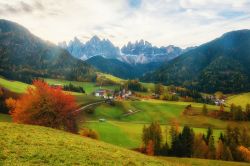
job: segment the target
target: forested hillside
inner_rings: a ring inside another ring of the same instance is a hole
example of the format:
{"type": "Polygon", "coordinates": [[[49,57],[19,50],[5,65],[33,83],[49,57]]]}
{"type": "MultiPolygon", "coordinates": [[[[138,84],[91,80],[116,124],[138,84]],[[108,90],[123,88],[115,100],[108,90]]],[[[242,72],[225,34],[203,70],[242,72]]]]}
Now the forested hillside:
{"type": "Polygon", "coordinates": [[[95,74],[95,70],[89,65],[84,62],[73,57],[65,50],[60,48],[57,46],[48,42],[44,41],[37,37],[31,34],[28,30],[21,26],[15,23],[5,20],[0,20],[0,74],[10,79],[23,80],[21,81],[30,82],[32,78],[37,77],[41,77],[62,78],[72,80],[79,80],[90,81],[96,78],[95,74]]]}
{"type": "Polygon", "coordinates": [[[173,84],[180,85],[188,87],[196,88],[202,91],[207,92],[223,91],[224,92],[233,92],[248,91],[250,88],[250,48],[250,30],[238,30],[240,31],[235,31],[224,34],[223,36],[200,46],[183,54],[175,59],[167,63],[157,71],[149,74],[145,76],[142,80],[146,81],[161,82],[167,84],[173,84]]]}

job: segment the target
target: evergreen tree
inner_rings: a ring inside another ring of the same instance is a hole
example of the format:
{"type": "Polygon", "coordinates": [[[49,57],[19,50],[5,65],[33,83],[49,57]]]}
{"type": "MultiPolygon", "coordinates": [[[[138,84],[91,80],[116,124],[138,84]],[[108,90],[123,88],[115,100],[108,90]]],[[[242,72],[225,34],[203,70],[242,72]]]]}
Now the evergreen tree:
{"type": "Polygon", "coordinates": [[[207,158],[208,152],[208,145],[207,147],[205,140],[204,142],[203,135],[201,134],[197,134],[199,135],[195,136],[193,148],[193,154],[192,156],[196,158],[207,158]]]}
{"type": "Polygon", "coordinates": [[[222,157],[222,160],[229,161],[233,161],[233,158],[230,148],[226,146],[224,146],[222,157]]]}
{"type": "Polygon", "coordinates": [[[242,130],[241,139],[241,144],[245,147],[250,147],[250,135],[249,135],[246,127],[245,126],[242,130]]]}
{"type": "Polygon", "coordinates": [[[229,125],[226,130],[225,137],[225,145],[230,149],[233,159],[238,160],[236,161],[240,161],[241,159],[241,155],[238,153],[237,148],[240,144],[241,136],[241,134],[238,128],[237,127],[235,128],[231,128],[229,125]]]}
{"type": "Polygon", "coordinates": [[[164,86],[161,84],[155,84],[155,94],[162,95],[164,92],[164,86]]]}
{"type": "Polygon", "coordinates": [[[181,147],[179,137],[179,126],[177,122],[175,121],[174,121],[171,123],[171,127],[169,133],[170,133],[171,143],[171,149],[170,151],[171,155],[176,156],[178,156],[178,153],[180,153],[180,149],[181,147]]]}
{"type": "Polygon", "coordinates": [[[246,111],[245,109],[246,115],[246,119],[250,121],[250,104],[247,104],[246,107],[246,111]]]}
{"type": "Polygon", "coordinates": [[[210,137],[211,136],[213,135],[213,131],[211,127],[208,127],[206,137],[205,135],[203,136],[204,140],[208,146],[210,137]]]}
{"type": "Polygon", "coordinates": [[[216,150],[214,140],[214,138],[212,134],[209,138],[208,147],[209,151],[208,156],[209,159],[215,159],[216,155],[216,150]]]}
{"type": "Polygon", "coordinates": [[[184,126],[183,130],[180,136],[180,142],[182,146],[182,152],[181,156],[186,157],[191,157],[193,150],[194,138],[194,134],[193,130],[189,127],[188,126],[184,126]]]}
{"type": "Polygon", "coordinates": [[[170,148],[168,142],[168,128],[166,125],[165,132],[165,143],[162,147],[161,151],[161,155],[166,156],[169,154],[170,148]]]}
{"type": "Polygon", "coordinates": [[[142,140],[145,147],[147,147],[150,141],[154,142],[153,143],[154,154],[160,154],[161,149],[162,137],[162,133],[161,129],[160,124],[156,122],[152,122],[149,127],[144,126],[143,129],[142,140]]]}
{"type": "Polygon", "coordinates": [[[224,145],[221,139],[220,141],[219,139],[216,151],[216,158],[217,160],[221,160],[222,158],[222,156],[224,152],[224,145]]]}
{"type": "Polygon", "coordinates": [[[234,120],[234,117],[233,117],[236,111],[236,107],[235,104],[231,104],[230,108],[230,112],[234,120]]]}
{"type": "Polygon", "coordinates": [[[236,109],[236,111],[234,113],[234,120],[240,121],[244,120],[244,114],[242,110],[242,107],[241,106],[237,106],[236,109]]]}
{"type": "Polygon", "coordinates": [[[203,115],[207,115],[208,111],[206,104],[204,104],[202,110],[203,115]]]}

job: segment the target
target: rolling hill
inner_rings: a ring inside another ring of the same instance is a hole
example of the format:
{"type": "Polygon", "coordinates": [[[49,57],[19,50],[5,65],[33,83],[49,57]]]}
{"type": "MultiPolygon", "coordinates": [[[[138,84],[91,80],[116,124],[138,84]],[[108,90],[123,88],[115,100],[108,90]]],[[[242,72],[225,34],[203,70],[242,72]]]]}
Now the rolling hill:
{"type": "Polygon", "coordinates": [[[170,162],[147,156],[128,150],[105,143],[75,135],[61,131],[39,126],[22,125],[18,124],[0,122],[0,143],[1,147],[0,152],[0,164],[7,165],[78,165],[151,165],[172,166],[179,165],[174,162],[170,162]]]}
{"type": "Polygon", "coordinates": [[[0,75],[10,79],[21,80],[26,82],[30,82],[33,77],[39,77],[62,78],[72,80],[88,80],[88,81],[96,79],[95,69],[86,63],[73,57],[65,50],[51,43],[44,41],[30,33],[27,29],[16,23],[9,21],[1,19],[0,22],[0,75]]]}
{"type": "Polygon", "coordinates": [[[156,71],[146,75],[146,76],[141,79],[145,81],[161,82],[165,84],[171,84],[182,85],[188,87],[193,87],[197,88],[202,91],[207,92],[223,91],[224,92],[233,92],[250,91],[250,65],[249,67],[250,59],[250,30],[240,30],[238,31],[233,31],[225,34],[219,38],[195,48],[185,53],[173,60],[167,63],[160,68],[156,71]]]}
{"type": "Polygon", "coordinates": [[[10,121],[8,120],[1,120],[2,114],[0,114],[0,143],[1,147],[0,152],[0,165],[21,165],[25,166],[32,165],[40,165],[38,166],[47,165],[81,165],[85,166],[99,165],[106,166],[114,165],[135,166],[139,165],[160,166],[190,166],[194,165],[213,166],[225,166],[229,165],[234,166],[246,166],[250,164],[246,163],[232,162],[214,160],[210,160],[190,158],[159,157],[151,157],[129,150],[99,141],[94,140],[58,130],[39,126],[16,124],[2,121],[10,121]]]}

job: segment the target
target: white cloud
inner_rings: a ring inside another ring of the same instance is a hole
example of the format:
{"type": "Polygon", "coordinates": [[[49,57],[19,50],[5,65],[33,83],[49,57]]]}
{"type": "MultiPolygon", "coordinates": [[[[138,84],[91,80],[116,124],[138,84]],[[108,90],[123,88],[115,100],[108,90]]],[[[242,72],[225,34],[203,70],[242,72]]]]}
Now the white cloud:
{"type": "Polygon", "coordinates": [[[250,26],[250,4],[249,0],[220,0],[148,0],[136,0],[136,3],[131,3],[132,0],[62,0],[58,1],[50,0],[14,0],[10,1],[0,0],[0,18],[7,19],[18,22],[28,28],[33,33],[46,40],[49,40],[55,43],[65,40],[67,41],[73,39],[75,35],[85,41],[93,35],[97,35],[103,38],[108,38],[117,45],[121,46],[129,41],[134,41],[142,38],[149,41],[158,46],[172,44],[183,47],[197,45],[213,39],[225,32],[238,29],[248,29],[250,26]]]}

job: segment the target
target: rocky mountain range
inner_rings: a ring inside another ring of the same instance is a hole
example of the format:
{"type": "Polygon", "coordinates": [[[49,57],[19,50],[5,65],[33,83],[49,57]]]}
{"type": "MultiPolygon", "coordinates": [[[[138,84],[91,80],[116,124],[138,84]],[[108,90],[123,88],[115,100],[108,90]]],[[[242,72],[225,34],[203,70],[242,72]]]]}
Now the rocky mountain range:
{"type": "Polygon", "coordinates": [[[171,45],[164,47],[157,47],[148,42],[143,40],[137,41],[134,43],[129,42],[127,45],[125,45],[120,49],[112,44],[110,40],[106,39],[101,40],[99,37],[95,36],[85,43],[82,42],[76,37],[68,43],[64,42],[57,44],[61,47],[66,49],[74,56],[82,60],[86,60],[95,56],[101,56],[107,59],[116,59],[129,64],[145,64],[153,62],[162,62],[167,61],[173,59],[185,51],[178,47],[171,45]]]}

